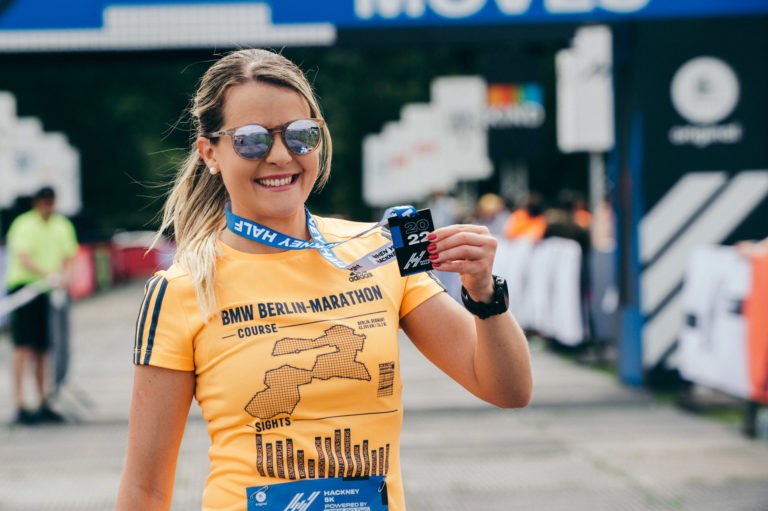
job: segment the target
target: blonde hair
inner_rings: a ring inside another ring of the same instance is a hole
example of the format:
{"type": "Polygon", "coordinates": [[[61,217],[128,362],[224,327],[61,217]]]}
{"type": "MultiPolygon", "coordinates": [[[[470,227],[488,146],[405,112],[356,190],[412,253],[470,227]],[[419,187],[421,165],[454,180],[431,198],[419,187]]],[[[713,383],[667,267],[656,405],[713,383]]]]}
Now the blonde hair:
{"type": "MultiPolygon", "coordinates": [[[[161,223],[156,238],[156,242],[168,228],[172,228],[176,246],[174,261],[188,272],[194,285],[201,314],[206,320],[216,314],[215,265],[220,252],[218,243],[219,233],[226,226],[224,208],[229,198],[221,177],[210,174],[194,143],[195,138],[222,129],[225,94],[232,87],[253,81],[285,87],[299,93],[308,102],[311,117],[322,118],[321,112],[312,87],[299,67],[283,56],[270,51],[258,49],[246,49],[229,53],[214,63],[204,74],[189,109],[189,114],[194,131],[192,149],[178,172],[163,209],[161,223]]],[[[327,127],[323,129],[320,151],[320,167],[314,190],[320,190],[328,181],[332,151],[330,134],[327,127]]],[[[217,143],[218,139],[212,139],[212,143],[217,143]]]]}

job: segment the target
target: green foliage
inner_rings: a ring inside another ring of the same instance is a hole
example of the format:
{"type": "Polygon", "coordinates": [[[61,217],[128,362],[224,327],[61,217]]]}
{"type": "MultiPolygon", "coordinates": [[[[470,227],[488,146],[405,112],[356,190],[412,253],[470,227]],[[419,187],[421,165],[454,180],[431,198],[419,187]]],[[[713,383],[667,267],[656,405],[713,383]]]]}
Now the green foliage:
{"type": "MultiPolygon", "coordinates": [[[[181,52],[15,55],[0,55],[0,89],[12,92],[17,98],[19,116],[35,116],[40,118],[46,131],[62,131],[81,154],[81,177],[84,208],[80,224],[86,238],[108,236],[116,229],[145,229],[154,227],[157,213],[177,167],[185,157],[191,140],[184,114],[201,75],[215,57],[212,51],[200,52],[181,52]]],[[[448,49],[405,47],[393,52],[388,46],[371,46],[359,48],[300,48],[282,50],[285,55],[298,63],[308,74],[316,89],[333,136],[334,160],[331,181],[322,193],[310,199],[310,207],[318,213],[343,215],[363,221],[372,215],[361,198],[361,142],[366,134],[380,131],[384,122],[398,119],[400,109],[406,102],[429,101],[429,82],[436,76],[458,72],[473,72],[464,54],[448,49]]]]}

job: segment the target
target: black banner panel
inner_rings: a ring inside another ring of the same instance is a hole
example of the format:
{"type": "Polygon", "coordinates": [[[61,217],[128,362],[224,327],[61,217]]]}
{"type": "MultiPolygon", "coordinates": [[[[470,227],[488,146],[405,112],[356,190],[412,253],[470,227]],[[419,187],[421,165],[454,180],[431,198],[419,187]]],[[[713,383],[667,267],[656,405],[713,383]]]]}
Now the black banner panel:
{"type": "Polygon", "coordinates": [[[768,88],[768,69],[760,52],[768,47],[768,26],[760,19],[709,20],[641,23],[631,28],[631,69],[621,76],[630,92],[621,98],[622,125],[626,128],[624,143],[625,189],[633,204],[623,212],[632,217],[632,226],[624,234],[624,250],[634,252],[623,268],[637,292],[638,311],[643,323],[641,338],[643,370],[676,367],[677,338],[684,318],[681,292],[693,252],[703,246],[731,244],[740,239],[767,237],[768,233],[768,88]]]}

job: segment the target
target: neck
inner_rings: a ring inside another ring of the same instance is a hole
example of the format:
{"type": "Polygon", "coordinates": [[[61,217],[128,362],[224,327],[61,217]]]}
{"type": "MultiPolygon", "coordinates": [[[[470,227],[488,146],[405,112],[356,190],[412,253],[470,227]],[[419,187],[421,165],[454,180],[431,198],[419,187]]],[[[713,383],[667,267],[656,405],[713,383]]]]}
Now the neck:
{"type": "Polygon", "coordinates": [[[43,220],[47,222],[51,215],[51,212],[46,211],[42,211],[38,209],[39,210],[36,210],[43,220]]]}

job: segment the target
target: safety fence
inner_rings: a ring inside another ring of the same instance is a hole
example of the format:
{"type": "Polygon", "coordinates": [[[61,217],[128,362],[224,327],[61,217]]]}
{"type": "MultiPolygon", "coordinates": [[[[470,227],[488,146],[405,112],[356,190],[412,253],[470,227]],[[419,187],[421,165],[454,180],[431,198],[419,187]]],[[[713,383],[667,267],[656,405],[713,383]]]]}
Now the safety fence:
{"type": "MultiPolygon", "coordinates": [[[[150,250],[151,234],[143,232],[129,232],[119,234],[109,241],[81,244],[76,255],[74,277],[67,287],[69,297],[73,300],[84,299],[99,291],[110,289],[114,285],[136,279],[146,278],[151,275],[158,269],[169,266],[173,255],[173,246],[164,240],[150,250]]],[[[0,287],[0,328],[6,324],[8,311],[24,303],[38,294],[50,290],[56,283],[45,281],[23,289],[12,296],[6,296],[5,286],[0,287]]],[[[6,248],[0,244],[0,276],[5,274],[6,248]]]]}
{"type": "Polygon", "coordinates": [[[552,237],[536,242],[523,239],[510,240],[500,239],[493,272],[507,278],[510,294],[510,309],[524,329],[554,340],[564,345],[574,347],[589,341],[605,344],[612,342],[616,331],[617,293],[614,274],[615,256],[613,251],[592,250],[587,254],[583,254],[580,244],[570,239],[552,237]]]}
{"type": "MultiPolygon", "coordinates": [[[[746,401],[768,404],[768,255],[748,258],[731,246],[701,245],[690,252],[682,290],[681,327],[677,335],[676,362],[682,379],[746,401]]],[[[603,343],[616,342],[618,294],[615,276],[615,253],[593,250],[585,256],[575,241],[558,238],[548,238],[538,242],[522,240],[500,240],[494,271],[507,279],[510,291],[510,308],[523,328],[568,346],[578,346],[588,341],[603,343]]]]}
{"type": "Polygon", "coordinates": [[[702,246],[691,252],[682,290],[682,302],[685,323],[678,337],[678,366],[681,374],[686,380],[751,402],[768,404],[768,255],[747,257],[740,254],[732,247],[720,246],[702,246]]]}
{"type": "MultiPolygon", "coordinates": [[[[732,247],[718,246],[701,246],[691,252],[682,291],[684,324],[678,335],[678,364],[681,375],[685,380],[752,402],[768,403],[768,256],[745,258],[732,247]]],[[[616,342],[618,297],[615,273],[616,257],[614,252],[592,249],[586,256],[574,240],[552,237],[537,242],[500,239],[493,272],[506,278],[509,286],[510,308],[523,328],[567,346],[577,347],[589,342],[607,345],[616,342]]],[[[76,301],[123,282],[148,277],[158,269],[169,265],[173,256],[173,246],[166,241],[151,249],[148,233],[124,233],[107,242],[82,244],[76,258],[76,279],[68,285],[69,296],[76,301]]],[[[4,271],[5,249],[0,245],[0,272],[4,271]]],[[[0,295],[0,304],[8,305],[10,298],[0,295]]],[[[0,327],[8,319],[0,314],[0,327]]],[[[36,292],[43,292],[46,288],[43,282],[36,292]]]]}

